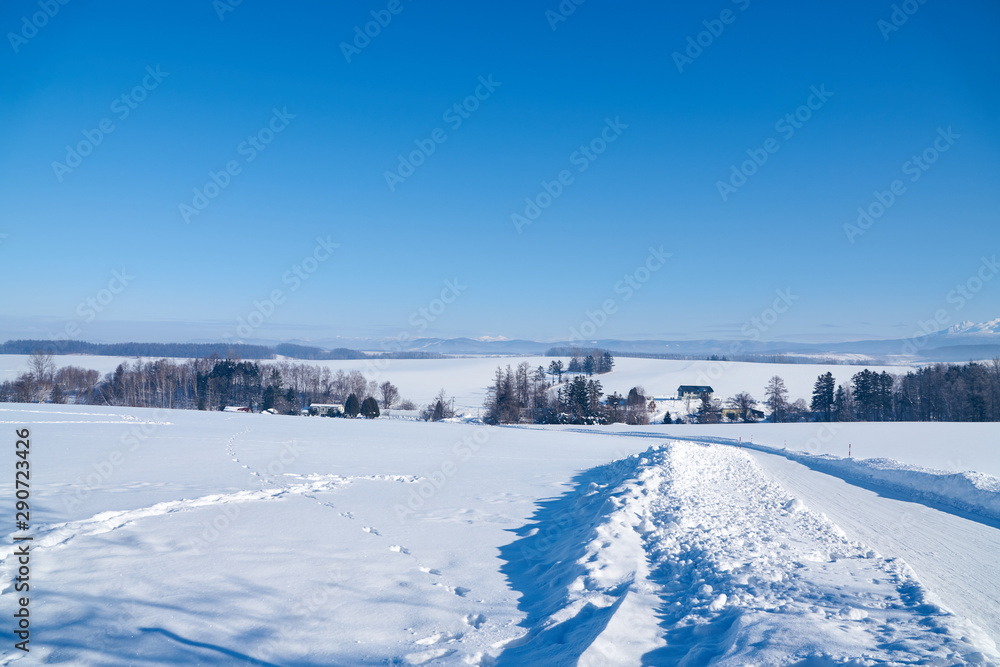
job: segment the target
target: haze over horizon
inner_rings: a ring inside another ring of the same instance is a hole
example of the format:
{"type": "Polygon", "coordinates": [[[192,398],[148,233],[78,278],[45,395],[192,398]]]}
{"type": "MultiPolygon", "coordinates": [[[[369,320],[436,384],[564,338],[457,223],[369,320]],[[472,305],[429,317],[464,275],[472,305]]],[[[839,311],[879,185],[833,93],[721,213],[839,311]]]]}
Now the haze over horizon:
{"type": "Polygon", "coordinates": [[[830,342],[911,337],[932,321],[940,328],[996,319],[1000,128],[997,123],[1000,7],[984,0],[919,4],[905,14],[892,2],[854,2],[789,9],[745,0],[665,6],[508,2],[423,4],[391,0],[345,6],[202,3],[156,7],[131,3],[61,4],[41,22],[39,3],[18,0],[1,7],[0,192],[0,339],[66,337],[97,342],[425,337],[482,337],[558,341],[573,337],[633,340],[747,339],[830,342]]]}

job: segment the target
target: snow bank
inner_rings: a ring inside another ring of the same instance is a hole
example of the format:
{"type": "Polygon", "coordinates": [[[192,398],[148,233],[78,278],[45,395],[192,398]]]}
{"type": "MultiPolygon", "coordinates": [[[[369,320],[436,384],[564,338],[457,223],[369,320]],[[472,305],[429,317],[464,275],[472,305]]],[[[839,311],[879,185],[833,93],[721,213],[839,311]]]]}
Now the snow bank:
{"type": "MultiPolygon", "coordinates": [[[[811,455],[797,451],[777,450],[783,455],[817,470],[830,473],[856,483],[869,484],[934,503],[944,504],[986,518],[1000,520],[1000,478],[983,473],[973,472],[954,473],[921,467],[885,458],[858,459],[837,457],[829,455],[811,455]]],[[[753,446],[765,451],[774,451],[764,447],[753,446]]]]}
{"type": "Polygon", "coordinates": [[[992,520],[1000,520],[1000,478],[989,474],[971,471],[951,472],[906,463],[883,457],[861,459],[839,457],[829,454],[817,454],[717,437],[706,437],[693,440],[748,448],[784,456],[816,470],[835,475],[851,483],[870,486],[902,494],[910,499],[943,505],[992,520]]]}

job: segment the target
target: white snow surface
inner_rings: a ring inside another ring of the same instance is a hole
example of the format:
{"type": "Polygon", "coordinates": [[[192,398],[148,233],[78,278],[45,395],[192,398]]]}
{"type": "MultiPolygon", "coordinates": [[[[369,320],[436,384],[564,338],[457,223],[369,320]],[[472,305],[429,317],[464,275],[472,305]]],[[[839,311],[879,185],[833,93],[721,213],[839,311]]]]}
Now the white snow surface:
{"type": "MultiPolygon", "coordinates": [[[[82,406],[6,404],[0,410],[13,451],[14,428],[31,428],[32,512],[31,590],[32,652],[25,656],[9,638],[0,648],[0,664],[148,665],[299,665],[413,664],[444,665],[766,665],[999,664],[996,612],[998,524],[979,514],[958,512],[901,491],[891,496],[778,454],[740,448],[706,430],[685,436],[675,428],[537,429],[379,419],[374,421],[82,406]]],[[[9,536],[0,548],[4,609],[13,609],[14,548],[9,536]]],[[[12,473],[0,493],[13,498],[12,473]]]]}

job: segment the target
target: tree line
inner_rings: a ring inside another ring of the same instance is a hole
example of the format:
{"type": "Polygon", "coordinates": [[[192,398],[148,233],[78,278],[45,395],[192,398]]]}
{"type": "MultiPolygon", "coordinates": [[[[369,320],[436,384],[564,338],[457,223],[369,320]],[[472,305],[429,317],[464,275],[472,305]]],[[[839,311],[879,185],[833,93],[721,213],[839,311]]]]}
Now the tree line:
{"type": "MultiPolygon", "coordinates": [[[[343,404],[346,416],[378,416],[381,409],[417,410],[417,406],[411,401],[401,398],[397,387],[388,381],[369,380],[358,369],[347,372],[309,364],[286,362],[264,363],[214,357],[180,362],[164,359],[123,363],[102,378],[99,371],[72,366],[56,369],[52,355],[37,351],[29,357],[29,369],[14,380],[0,383],[0,402],[42,402],[179,409],[220,410],[228,406],[248,407],[255,412],[269,410],[282,414],[298,414],[312,404],[343,404]]],[[[443,419],[454,415],[453,398],[450,404],[443,391],[420,413],[424,419],[443,419]]]]}
{"type": "Polygon", "coordinates": [[[134,342],[103,344],[72,340],[25,340],[9,340],[0,344],[0,354],[12,354],[29,355],[39,351],[51,355],[74,354],[84,354],[106,356],[163,358],[209,358],[213,357],[270,360],[279,356],[305,360],[354,360],[371,358],[388,359],[420,359],[443,358],[442,354],[425,352],[388,352],[372,355],[361,351],[344,348],[328,349],[284,343],[273,347],[241,343],[140,343],[134,342]]]}
{"type": "Polygon", "coordinates": [[[971,422],[1000,421],[1000,356],[989,362],[969,362],[965,364],[936,364],[922,367],[902,375],[892,375],[886,372],[877,373],[866,369],[854,375],[849,383],[835,386],[835,381],[831,373],[820,376],[814,386],[811,407],[815,419],[826,421],[948,421],[971,422]]]}
{"type": "MultiPolygon", "coordinates": [[[[814,384],[810,404],[802,398],[790,403],[783,379],[779,376],[772,376],[764,390],[765,398],[763,403],[770,411],[769,422],[825,421],[940,421],[973,422],[1000,421],[1000,357],[988,362],[969,362],[965,364],[933,364],[899,375],[865,369],[854,374],[847,383],[838,384],[831,371],[820,375],[814,384]]],[[[754,412],[758,403],[748,392],[741,392],[726,401],[727,412],[737,421],[755,421],[754,412]]],[[[693,420],[699,423],[717,423],[722,421],[723,403],[704,394],[693,420]]]]}

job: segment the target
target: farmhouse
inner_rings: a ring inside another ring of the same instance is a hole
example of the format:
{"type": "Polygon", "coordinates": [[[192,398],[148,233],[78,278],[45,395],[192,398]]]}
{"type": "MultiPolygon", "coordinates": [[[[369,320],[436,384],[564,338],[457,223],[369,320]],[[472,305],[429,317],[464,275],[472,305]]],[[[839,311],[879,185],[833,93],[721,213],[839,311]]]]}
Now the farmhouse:
{"type": "Polygon", "coordinates": [[[713,393],[713,389],[711,386],[697,385],[679,385],[677,396],[681,399],[690,398],[700,399],[703,394],[708,394],[709,398],[713,393]]]}

